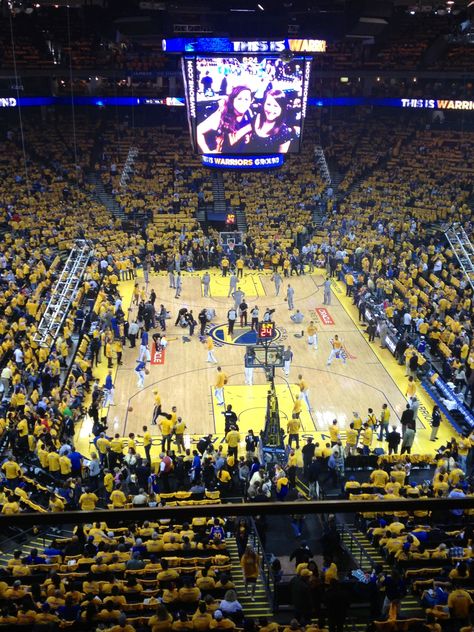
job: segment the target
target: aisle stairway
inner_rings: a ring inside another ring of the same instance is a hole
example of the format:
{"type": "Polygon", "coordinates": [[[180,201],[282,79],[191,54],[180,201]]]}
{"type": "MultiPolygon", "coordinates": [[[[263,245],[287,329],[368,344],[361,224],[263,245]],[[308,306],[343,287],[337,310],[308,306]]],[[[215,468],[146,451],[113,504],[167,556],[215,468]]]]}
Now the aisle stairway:
{"type": "Polygon", "coordinates": [[[14,556],[13,554],[15,550],[21,550],[24,558],[30,553],[32,549],[37,549],[40,556],[43,555],[43,551],[52,544],[53,540],[58,537],[68,537],[73,533],[61,531],[60,534],[51,532],[51,528],[48,531],[36,534],[29,538],[25,534],[25,532],[19,530],[17,535],[8,534],[9,538],[5,540],[0,541],[0,567],[6,567],[8,563],[14,556]]]}
{"type": "Polygon", "coordinates": [[[470,284],[472,289],[474,289],[474,246],[460,222],[454,222],[453,224],[445,228],[445,236],[458,262],[464,273],[466,280],[470,284]]]}
{"type": "Polygon", "coordinates": [[[353,556],[355,560],[364,570],[372,567],[376,565],[381,565],[384,571],[389,571],[389,566],[378,550],[366,536],[351,525],[345,525],[345,529],[341,535],[344,543],[353,556]],[[354,551],[354,547],[359,547],[359,550],[354,551]]]}
{"type": "Polygon", "coordinates": [[[212,177],[213,207],[215,213],[227,213],[227,205],[225,197],[225,193],[223,176],[220,171],[212,171],[212,177]]]}
{"type": "Polygon", "coordinates": [[[226,199],[225,190],[225,184],[223,174],[219,171],[213,171],[211,176],[212,178],[213,206],[211,212],[218,214],[226,214],[230,212],[235,214],[237,230],[245,233],[247,229],[247,223],[244,209],[240,206],[231,208],[226,199]]]}
{"type": "MultiPolygon", "coordinates": [[[[368,560],[371,560],[373,564],[381,564],[384,572],[390,572],[390,567],[377,548],[375,547],[367,536],[365,532],[360,531],[351,526],[347,527],[364,550],[368,560]]],[[[418,598],[409,593],[404,597],[401,603],[401,617],[404,618],[419,617],[424,618],[424,611],[421,607],[418,598]]],[[[363,564],[364,570],[369,570],[371,566],[370,564],[363,564]]]]}
{"type": "Polygon", "coordinates": [[[113,195],[107,193],[101,178],[99,174],[91,171],[86,175],[86,181],[93,186],[93,190],[92,194],[96,201],[103,205],[116,217],[123,221],[126,217],[126,214],[116,201],[113,195]]]}
{"type": "Polygon", "coordinates": [[[272,613],[264,583],[261,577],[257,581],[255,596],[255,600],[252,601],[250,595],[245,595],[245,585],[244,578],[240,564],[237,546],[235,538],[229,538],[226,542],[227,547],[232,563],[232,580],[235,585],[239,602],[241,603],[246,616],[253,617],[271,617],[272,613]]]}

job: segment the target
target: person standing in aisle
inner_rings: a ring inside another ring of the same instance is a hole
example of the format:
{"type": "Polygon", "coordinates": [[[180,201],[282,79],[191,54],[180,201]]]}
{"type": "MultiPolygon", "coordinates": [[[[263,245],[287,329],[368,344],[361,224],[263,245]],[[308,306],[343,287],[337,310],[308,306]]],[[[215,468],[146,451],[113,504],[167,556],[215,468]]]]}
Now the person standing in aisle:
{"type": "Polygon", "coordinates": [[[206,346],[207,350],[207,362],[216,363],[217,363],[217,361],[215,357],[213,352],[214,350],[214,342],[211,336],[207,334],[205,341],[206,346]]]}
{"type": "Polygon", "coordinates": [[[255,601],[255,593],[257,580],[260,572],[260,559],[252,547],[248,546],[245,551],[245,552],[240,561],[244,577],[246,594],[247,596],[249,593],[249,585],[251,588],[251,600],[255,601]]]}
{"type": "Polygon", "coordinates": [[[291,346],[287,346],[283,353],[284,367],[284,372],[286,376],[289,376],[290,372],[291,363],[293,358],[293,353],[291,349],[291,346]]]}
{"type": "Polygon", "coordinates": [[[289,284],[288,283],[286,299],[287,297],[288,308],[290,311],[294,309],[294,291],[293,287],[289,284]]]}
{"type": "Polygon", "coordinates": [[[324,295],[323,300],[323,304],[326,305],[331,305],[331,281],[329,277],[327,277],[323,285],[324,290],[323,291],[324,295]]]}
{"type": "Polygon", "coordinates": [[[202,279],[203,293],[204,297],[209,297],[210,295],[210,290],[209,292],[210,286],[210,276],[208,271],[206,271],[203,276],[202,279]]]}
{"type": "Polygon", "coordinates": [[[219,365],[217,368],[217,374],[215,384],[215,396],[217,400],[218,405],[224,405],[224,387],[228,381],[228,377],[226,373],[222,371],[222,369],[219,365]]]}

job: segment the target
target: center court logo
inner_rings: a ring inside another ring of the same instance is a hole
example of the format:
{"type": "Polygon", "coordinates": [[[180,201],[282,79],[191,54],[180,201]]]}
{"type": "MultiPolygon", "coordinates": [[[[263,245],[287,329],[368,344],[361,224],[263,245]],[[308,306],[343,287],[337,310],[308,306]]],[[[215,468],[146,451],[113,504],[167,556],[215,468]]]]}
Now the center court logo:
{"type": "MultiPolygon", "coordinates": [[[[228,335],[228,325],[225,323],[213,327],[207,332],[218,346],[225,344],[242,346],[253,345],[257,344],[257,339],[256,332],[249,328],[242,328],[235,325],[233,334],[228,335]]],[[[275,328],[275,334],[271,341],[274,342],[282,337],[282,332],[279,328],[275,328]]]]}

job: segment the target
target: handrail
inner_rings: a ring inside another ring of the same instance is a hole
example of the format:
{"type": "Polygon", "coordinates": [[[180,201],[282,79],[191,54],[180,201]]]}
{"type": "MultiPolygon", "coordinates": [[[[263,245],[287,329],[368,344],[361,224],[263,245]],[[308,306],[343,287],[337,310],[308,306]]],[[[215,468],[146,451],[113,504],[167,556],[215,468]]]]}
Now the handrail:
{"type": "Polygon", "coordinates": [[[253,516],[250,517],[251,533],[254,548],[260,557],[262,564],[260,572],[264,585],[268,601],[273,612],[274,609],[275,599],[274,579],[270,565],[267,558],[267,554],[261,540],[253,516]]]}
{"type": "Polygon", "coordinates": [[[81,510],[52,513],[41,513],[27,512],[19,514],[0,515],[0,529],[11,525],[18,526],[50,524],[55,525],[66,523],[79,524],[94,521],[104,521],[110,526],[118,523],[149,520],[171,519],[189,521],[198,514],[207,517],[249,516],[262,514],[267,515],[285,515],[289,513],[312,514],[325,514],[371,512],[385,513],[402,510],[409,512],[416,510],[431,511],[447,511],[457,509],[474,509],[474,497],[463,498],[375,500],[335,500],[280,502],[261,502],[230,504],[219,504],[167,507],[168,506],[110,510],[80,511],[81,510]]]}
{"type": "MultiPolygon", "coordinates": [[[[84,327],[82,327],[78,337],[75,350],[67,368],[66,373],[63,379],[61,389],[61,395],[66,385],[74,364],[83,339],[85,334],[84,327]]],[[[106,273],[102,273],[99,280],[96,290],[94,294],[94,304],[100,291],[106,273]]],[[[81,303],[86,300],[86,296],[81,303]]]]}
{"type": "Polygon", "coordinates": [[[371,561],[370,557],[357,539],[349,529],[347,529],[346,525],[343,523],[337,525],[339,531],[340,531],[341,535],[348,534],[350,538],[350,547],[349,552],[351,556],[355,559],[353,553],[353,544],[358,549],[359,553],[359,558],[358,563],[360,569],[362,566],[362,560],[363,556],[367,557],[371,561]]]}
{"type": "MultiPolygon", "coordinates": [[[[14,545],[15,544],[13,548],[17,549],[21,549],[23,543],[19,543],[17,539],[19,536],[12,536],[10,537],[2,537],[0,542],[1,542],[2,553],[9,552],[5,550],[8,548],[7,543],[14,545]]],[[[29,539],[35,537],[42,538],[43,542],[43,547],[47,546],[46,545],[46,530],[44,530],[40,533],[35,533],[33,526],[28,529],[21,531],[21,535],[29,539]]]]}

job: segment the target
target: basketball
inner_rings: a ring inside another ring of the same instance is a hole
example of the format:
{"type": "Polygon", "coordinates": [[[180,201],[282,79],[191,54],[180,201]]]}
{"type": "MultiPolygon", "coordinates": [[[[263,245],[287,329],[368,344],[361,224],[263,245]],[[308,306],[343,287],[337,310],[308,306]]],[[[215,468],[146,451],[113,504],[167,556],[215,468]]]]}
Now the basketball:
{"type": "Polygon", "coordinates": [[[149,375],[150,372],[149,369],[145,369],[145,374],[148,375],[149,375]]]}
{"type": "Polygon", "coordinates": [[[133,407],[131,406],[128,407],[128,412],[133,412],[133,407]]]}

